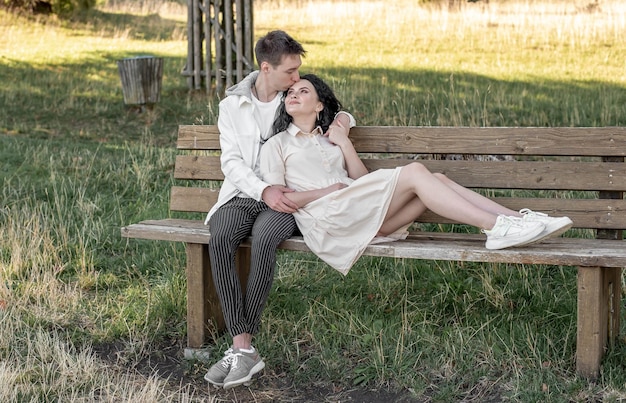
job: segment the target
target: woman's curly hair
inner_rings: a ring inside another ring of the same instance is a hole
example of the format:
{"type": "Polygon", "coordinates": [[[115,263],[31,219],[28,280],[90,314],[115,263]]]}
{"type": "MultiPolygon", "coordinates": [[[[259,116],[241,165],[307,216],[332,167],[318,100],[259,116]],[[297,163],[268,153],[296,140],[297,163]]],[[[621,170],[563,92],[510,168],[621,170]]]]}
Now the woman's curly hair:
{"type": "MultiPolygon", "coordinates": [[[[316,121],[316,126],[320,126],[325,133],[333,121],[337,113],[342,110],[342,105],[335,95],[332,89],[320,78],[313,74],[307,74],[300,77],[301,80],[306,80],[310,82],[316,91],[319,101],[324,105],[324,109],[320,112],[316,121]]],[[[278,108],[273,125],[273,134],[279,133],[287,129],[292,120],[291,116],[287,114],[285,107],[285,102],[283,101],[278,108]]],[[[286,98],[287,90],[283,95],[283,100],[286,98]]]]}

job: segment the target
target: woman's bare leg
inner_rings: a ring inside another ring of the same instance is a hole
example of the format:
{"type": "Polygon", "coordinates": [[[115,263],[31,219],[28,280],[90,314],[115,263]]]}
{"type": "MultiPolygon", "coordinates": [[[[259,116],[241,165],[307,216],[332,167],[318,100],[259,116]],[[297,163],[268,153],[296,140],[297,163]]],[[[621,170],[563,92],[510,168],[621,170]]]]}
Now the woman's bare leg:
{"type": "Polygon", "coordinates": [[[379,231],[379,235],[386,236],[405,226],[414,222],[416,218],[422,215],[426,211],[426,207],[419,198],[414,195],[406,200],[406,201],[392,198],[392,202],[382,225],[379,231]]]}
{"type": "Polygon", "coordinates": [[[432,173],[438,179],[471,203],[480,208],[493,214],[498,215],[502,214],[509,216],[522,216],[519,212],[515,211],[503,206],[484,196],[470,189],[464,187],[455,182],[442,173],[432,173]]]}
{"type": "MultiPolygon", "coordinates": [[[[462,195],[429,171],[426,167],[419,163],[411,163],[401,169],[396,188],[392,197],[390,208],[405,203],[413,196],[417,196],[426,208],[441,216],[463,223],[475,226],[482,229],[491,229],[495,223],[498,214],[484,209],[479,205],[474,204],[464,196],[470,197],[466,192],[462,195]]],[[[473,192],[478,198],[471,197],[479,203],[483,203],[493,208],[490,203],[485,203],[483,199],[490,200],[473,192]]],[[[397,207],[395,211],[401,211],[397,207]]]]}

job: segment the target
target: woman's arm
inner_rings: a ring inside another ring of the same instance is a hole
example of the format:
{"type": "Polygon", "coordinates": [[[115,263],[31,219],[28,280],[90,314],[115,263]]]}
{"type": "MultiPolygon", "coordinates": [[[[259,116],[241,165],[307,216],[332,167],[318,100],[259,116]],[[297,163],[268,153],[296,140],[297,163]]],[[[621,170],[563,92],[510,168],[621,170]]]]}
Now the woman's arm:
{"type": "Polygon", "coordinates": [[[344,125],[341,120],[337,119],[328,129],[327,134],[330,142],[340,147],[344,156],[344,158],[348,175],[351,179],[356,179],[368,173],[367,169],[361,160],[352,143],[348,136],[349,130],[349,126],[344,125]]]}
{"type": "Polygon", "coordinates": [[[300,208],[313,201],[323,197],[331,193],[349,186],[343,183],[336,183],[332,185],[324,188],[314,190],[306,191],[298,191],[290,193],[286,193],[285,196],[296,204],[297,204],[299,209],[300,208]]]}
{"type": "MultiPolygon", "coordinates": [[[[281,140],[281,133],[268,140],[261,149],[260,160],[260,169],[261,175],[264,181],[271,184],[271,187],[277,186],[286,187],[285,176],[285,165],[281,140]]],[[[347,186],[345,183],[336,183],[332,185],[324,188],[307,191],[299,191],[287,192],[282,195],[297,205],[298,208],[302,207],[309,203],[337,190],[341,189],[347,186]]]]}

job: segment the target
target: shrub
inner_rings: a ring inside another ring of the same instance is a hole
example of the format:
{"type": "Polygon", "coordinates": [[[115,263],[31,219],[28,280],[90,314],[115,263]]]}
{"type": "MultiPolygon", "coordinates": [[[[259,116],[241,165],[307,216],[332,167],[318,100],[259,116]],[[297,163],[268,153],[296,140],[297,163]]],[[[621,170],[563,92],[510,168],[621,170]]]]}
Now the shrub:
{"type": "Polygon", "coordinates": [[[65,14],[92,8],[96,5],[97,0],[0,0],[0,6],[15,11],[21,11],[31,13],[41,13],[48,14],[52,13],[57,14],[65,14]]]}

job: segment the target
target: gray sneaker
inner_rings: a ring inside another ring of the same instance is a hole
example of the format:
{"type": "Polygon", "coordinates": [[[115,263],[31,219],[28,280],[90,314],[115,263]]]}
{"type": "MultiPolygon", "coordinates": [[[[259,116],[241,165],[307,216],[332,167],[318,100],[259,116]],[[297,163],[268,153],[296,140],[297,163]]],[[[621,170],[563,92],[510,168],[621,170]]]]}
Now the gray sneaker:
{"type": "Polygon", "coordinates": [[[213,365],[205,375],[204,379],[215,386],[222,387],[224,383],[224,380],[229,373],[231,368],[231,364],[235,356],[232,348],[225,351],[224,356],[220,361],[213,365]]]}
{"type": "Polygon", "coordinates": [[[260,371],[265,367],[265,363],[261,358],[256,350],[252,353],[247,353],[237,349],[233,349],[233,357],[230,366],[230,370],[223,382],[223,389],[229,389],[244,384],[248,384],[251,380],[252,376],[260,371]]]}

